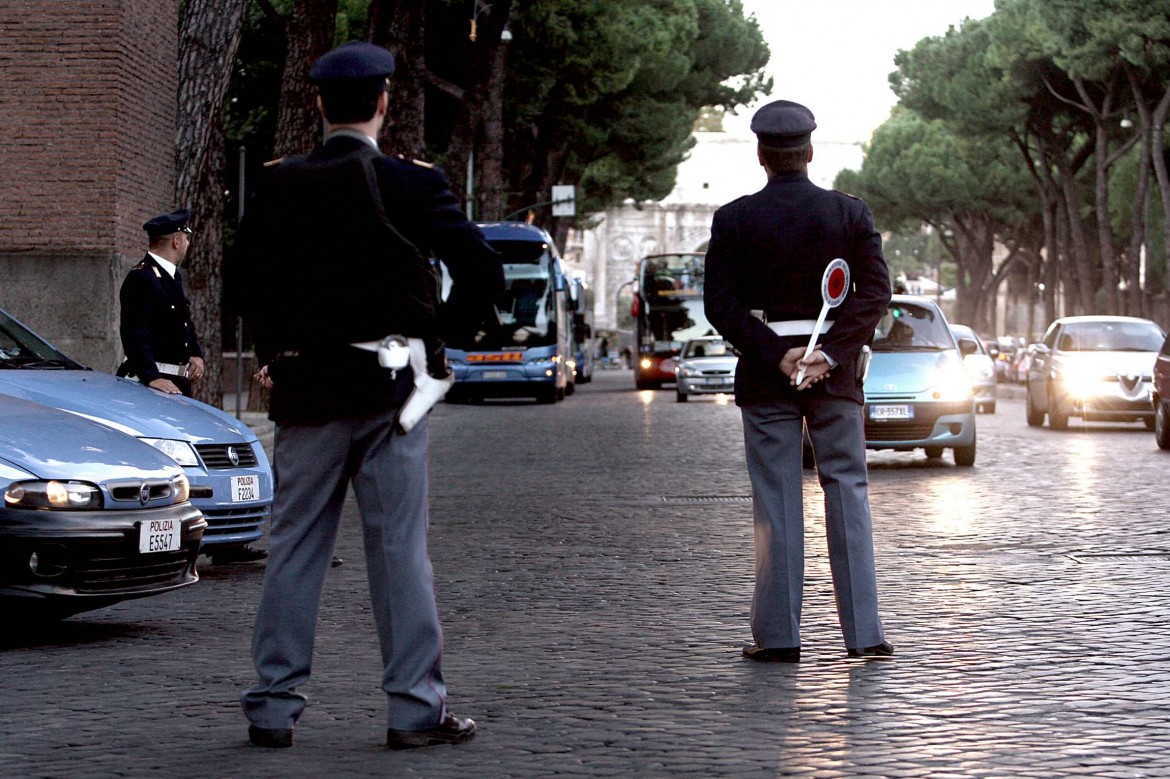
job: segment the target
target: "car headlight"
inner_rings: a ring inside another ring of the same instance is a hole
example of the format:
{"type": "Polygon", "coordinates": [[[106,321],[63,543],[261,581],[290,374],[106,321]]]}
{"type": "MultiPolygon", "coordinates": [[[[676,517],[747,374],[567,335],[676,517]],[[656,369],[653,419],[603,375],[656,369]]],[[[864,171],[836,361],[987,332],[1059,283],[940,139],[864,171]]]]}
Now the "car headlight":
{"type": "Polygon", "coordinates": [[[649,358],[641,358],[640,365],[643,370],[647,370],[652,367],[653,363],[649,358]]]}
{"type": "Polygon", "coordinates": [[[173,459],[177,463],[182,466],[198,467],[200,463],[194,449],[188,442],[168,439],[142,438],[141,440],[157,449],[173,459]]]}
{"type": "Polygon", "coordinates": [[[185,475],[181,474],[172,480],[173,487],[174,503],[181,503],[189,500],[190,492],[190,488],[189,481],[185,475]]]}
{"type": "Polygon", "coordinates": [[[939,374],[937,378],[931,395],[935,400],[950,401],[966,400],[972,397],[972,389],[970,377],[965,371],[960,369],[947,371],[939,374]]]}
{"type": "Polygon", "coordinates": [[[65,510],[94,510],[102,508],[102,499],[100,491],[96,486],[85,482],[48,480],[15,482],[6,489],[4,496],[6,506],[13,508],[65,510]]]}

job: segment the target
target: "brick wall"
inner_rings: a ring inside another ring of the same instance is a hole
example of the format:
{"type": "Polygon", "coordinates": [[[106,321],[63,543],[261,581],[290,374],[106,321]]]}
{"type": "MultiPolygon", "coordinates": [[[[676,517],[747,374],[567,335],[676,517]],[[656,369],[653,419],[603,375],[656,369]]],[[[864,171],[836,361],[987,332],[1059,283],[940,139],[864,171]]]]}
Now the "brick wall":
{"type": "Polygon", "coordinates": [[[98,369],[111,370],[119,361],[117,291],[125,272],[146,248],[141,225],[148,217],[173,209],[176,66],[178,3],[155,0],[4,0],[0,5],[0,129],[0,305],[78,359],[98,369]]]}

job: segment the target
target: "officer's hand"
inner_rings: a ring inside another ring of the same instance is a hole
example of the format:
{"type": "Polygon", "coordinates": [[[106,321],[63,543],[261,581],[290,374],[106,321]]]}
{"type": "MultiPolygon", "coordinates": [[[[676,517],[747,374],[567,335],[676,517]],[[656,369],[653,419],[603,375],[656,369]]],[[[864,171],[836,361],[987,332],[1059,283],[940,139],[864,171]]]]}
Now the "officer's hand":
{"type": "Polygon", "coordinates": [[[821,352],[819,343],[813,352],[806,361],[804,357],[805,347],[795,347],[788,350],[781,362],[781,370],[790,378],[792,386],[796,386],[796,377],[801,367],[805,367],[805,377],[797,389],[804,390],[828,376],[831,367],[823,352],[821,352]]]}
{"type": "Polygon", "coordinates": [[[182,394],[181,390],[170,380],[160,377],[150,382],[148,386],[152,388],[167,394],[182,394]]]}
{"type": "Polygon", "coordinates": [[[188,376],[193,383],[199,382],[203,377],[205,373],[205,364],[203,358],[194,356],[189,358],[188,376]]]}
{"type": "Polygon", "coordinates": [[[271,389],[273,385],[273,382],[269,375],[268,368],[266,364],[254,373],[253,379],[257,382],[264,388],[271,389]]]}

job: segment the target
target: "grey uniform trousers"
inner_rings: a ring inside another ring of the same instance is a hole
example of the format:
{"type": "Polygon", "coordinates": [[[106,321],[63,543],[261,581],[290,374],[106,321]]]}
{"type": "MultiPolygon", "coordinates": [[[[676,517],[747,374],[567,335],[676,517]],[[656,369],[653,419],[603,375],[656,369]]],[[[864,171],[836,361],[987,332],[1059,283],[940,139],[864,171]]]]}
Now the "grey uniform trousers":
{"type": "Polygon", "coordinates": [[[800,647],[800,624],[803,592],[804,550],[802,447],[802,416],[807,422],[825,500],[826,529],[830,566],[839,619],[846,648],[874,647],[885,639],[879,617],[864,441],[863,407],[854,401],[820,394],[795,400],[742,408],[747,466],[752,485],[755,538],[756,580],[750,616],[756,645],[768,648],[800,647]]]}
{"type": "Polygon", "coordinates": [[[275,500],[266,573],[253,636],[253,659],[260,680],[240,697],[247,718],[256,726],[274,729],[293,728],[307,701],[297,688],[309,679],[319,601],[337,533],[347,486],[352,482],[362,519],[367,573],[383,664],[382,687],[388,695],[387,726],[399,730],[423,730],[437,725],[444,715],[446,690],[441,671],[442,638],[433,591],[432,569],[427,550],[427,469],[428,429],[425,417],[407,436],[394,432],[394,410],[373,415],[318,424],[277,425],[274,450],[275,500]]]}

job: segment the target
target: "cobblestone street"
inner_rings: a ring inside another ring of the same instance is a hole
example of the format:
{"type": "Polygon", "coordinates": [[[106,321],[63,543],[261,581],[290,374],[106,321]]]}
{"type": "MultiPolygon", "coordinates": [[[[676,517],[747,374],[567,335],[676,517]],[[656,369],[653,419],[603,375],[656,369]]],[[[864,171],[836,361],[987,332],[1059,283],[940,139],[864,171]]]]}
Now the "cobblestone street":
{"type": "Polygon", "coordinates": [[[1020,393],[1002,393],[997,414],[979,415],[979,452],[974,469],[906,453],[872,452],[869,461],[882,612],[895,661],[847,663],[834,612],[823,533],[821,493],[811,470],[806,479],[807,569],[802,664],[758,664],[743,660],[753,577],[751,508],[738,409],[726,399],[675,403],[673,392],[635,391],[629,371],[604,371],[565,402],[546,407],[525,401],[441,406],[431,415],[431,548],[446,645],[444,664],[453,712],[477,719],[480,735],[468,745],[386,752],[377,642],[369,607],[356,505],[349,500],[337,553],[346,563],[330,572],[322,608],[309,706],[289,751],[249,747],[237,695],[253,678],[248,649],[263,565],[201,566],[202,582],[186,590],[77,616],[41,631],[10,623],[0,639],[0,777],[817,777],[1170,777],[1170,629],[1170,529],[1162,485],[1170,461],[1143,426],[1072,423],[1067,433],[1026,427],[1020,393]]]}

